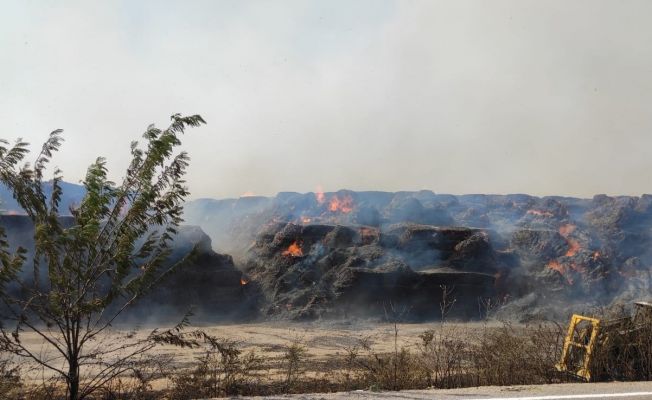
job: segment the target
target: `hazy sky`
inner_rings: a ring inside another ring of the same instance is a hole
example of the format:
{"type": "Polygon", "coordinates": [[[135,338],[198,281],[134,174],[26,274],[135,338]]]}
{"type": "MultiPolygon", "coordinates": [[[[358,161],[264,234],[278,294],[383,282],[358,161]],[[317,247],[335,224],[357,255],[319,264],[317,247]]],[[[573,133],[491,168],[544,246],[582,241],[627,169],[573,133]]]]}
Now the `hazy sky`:
{"type": "Polygon", "coordinates": [[[161,1],[16,1],[3,1],[0,16],[0,115],[3,139],[22,137],[36,145],[54,128],[64,128],[67,142],[55,161],[70,182],[80,181],[88,164],[99,154],[107,157],[115,176],[126,166],[129,142],[139,137],[149,122],[164,127],[173,113],[200,113],[209,125],[190,132],[183,141],[192,158],[188,179],[193,197],[233,197],[245,192],[272,194],[279,191],[313,191],[318,184],[328,191],[344,188],[364,190],[430,190],[449,193],[523,193],[591,196],[596,193],[631,194],[652,193],[652,1],[459,1],[161,1]]]}

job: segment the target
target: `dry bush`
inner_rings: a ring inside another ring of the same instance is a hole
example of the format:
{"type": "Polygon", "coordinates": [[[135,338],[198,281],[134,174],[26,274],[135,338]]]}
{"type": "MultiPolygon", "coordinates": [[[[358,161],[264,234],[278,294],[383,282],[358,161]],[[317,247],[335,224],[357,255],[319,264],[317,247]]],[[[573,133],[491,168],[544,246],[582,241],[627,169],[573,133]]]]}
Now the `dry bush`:
{"type": "Polygon", "coordinates": [[[284,375],[285,379],[284,386],[284,391],[288,393],[295,389],[299,380],[305,372],[305,363],[308,350],[299,336],[292,339],[288,345],[284,346],[282,357],[284,375]]]}
{"type": "Polygon", "coordinates": [[[624,308],[606,310],[596,316],[602,320],[601,333],[591,364],[592,380],[614,380],[629,381],[652,380],[652,316],[643,312],[636,317],[632,317],[630,311],[624,308]]]}
{"type": "Polygon", "coordinates": [[[465,328],[444,323],[420,335],[421,342],[418,346],[421,364],[428,372],[428,386],[439,388],[451,388],[486,385],[502,385],[552,383],[559,381],[560,375],[554,370],[554,365],[558,360],[563,339],[563,329],[557,325],[543,324],[534,326],[516,327],[509,323],[505,322],[498,328],[485,326],[478,332],[473,332],[465,328]]]}
{"type": "Polygon", "coordinates": [[[632,380],[652,380],[652,324],[649,320],[648,323],[644,325],[629,335],[630,345],[626,351],[627,353],[631,353],[634,360],[631,371],[637,372],[626,377],[632,380]]]}
{"type": "Polygon", "coordinates": [[[540,384],[557,382],[560,376],[553,367],[558,360],[563,342],[564,330],[560,326],[547,324],[517,328],[506,321],[499,329],[484,329],[477,344],[472,345],[470,349],[470,370],[477,386],[493,385],[540,384]]]}
{"type": "Polygon", "coordinates": [[[48,379],[44,379],[37,385],[26,387],[22,393],[15,399],[34,400],[43,400],[64,399],[66,395],[65,383],[60,378],[52,378],[48,379]]]}
{"type": "Polygon", "coordinates": [[[152,389],[151,383],[148,378],[136,372],[133,378],[117,378],[108,382],[101,387],[97,394],[93,397],[104,400],[151,400],[159,398],[158,394],[152,389]]]}
{"type": "Polygon", "coordinates": [[[373,348],[361,345],[349,349],[345,357],[345,372],[339,377],[344,379],[340,381],[343,390],[350,390],[360,388],[367,388],[373,390],[398,390],[422,388],[426,387],[427,379],[426,372],[415,355],[406,348],[402,347],[393,352],[385,353],[376,352],[373,348]]]}
{"type": "Polygon", "coordinates": [[[153,382],[164,377],[169,374],[168,369],[173,359],[169,356],[163,355],[146,357],[139,360],[133,360],[132,363],[130,373],[117,377],[106,382],[100,389],[97,394],[91,397],[103,400],[152,400],[160,398],[160,393],[153,389],[153,382]]]}
{"type": "Polygon", "coordinates": [[[183,371],[171,377],[172,384],[168,396],[173,399],[190,399],[252,394],[253,388],[257,383],[257,371],[261,369],[262,359],[254,351],[244,352],[240,349],[238,343],[230,340],[213,338],[203,355],[197,359],[196,365],[190,371],[183,371]]]}
{"type": "Polygon", "coordinates": [[[426,370],[427,378],[427,387],[448,388],[468,386],[468,361],[469,345],[468,338],[462,330],[456,327],[450,327],[443,324],[435,329],[430,329],[419,335],[421,342],[417,347],[419,350],[419,356],[422,367],[426,370]]]}
{"type": "Polygon", "coordinates": [[[23,386],[20,376],[20,368],[13,363],[9,358],[2,358],[0,361],[0,398],[5,399],[15,398],[20,392],[23,386]]]}
{"type": "Polygon", "coordinates": [[[349,390],[360,388],[368,388],[372,390],[398,390],[422,388],[427,387],[427,373],[417,356],[406,347],[398,345],[399,339],[398,325],[394,323],[394,349],[390,352],[377,352],[372,346],[369,338],[361,338],[357,345],[345,348],[345,355],[342,363],[343,371],[339,376],[342,389],[349,390]]]}
{"type": "Polygon", "coordinates": [[[344,355],[339,364],[336,372],[334,376],[334,380],[337,381],[343,390],[348,391],[364,387],[364,379],[359,366],[359,360],[362,351],[361,347],[369,348],[368,339],[366,338],[358,338],[358,344],[344,347],[344,355]]]}
{"type": "MultiPolygon", "coordinates": [[[[284,393],[324,392],[361,389],[382,390],[422,389],[427,387],[446,388],[492,385],[540,384],[562,382],[565,378],[553,368],[558,361],[566,329],[550,323],[524,326],[505,323],[477,328],[442,322],[419,335],[420,341],[413,347],[403,346],[397,322],[393,326],[393,349],[378,351],[369,338],[358,338],[355,344],[344,348],[344,354],[324,361],[310,359],[310,350],[300,337],[295,338],[280,348],[280,355],[273,357],[262,357],[253,352],[244,352],[238,342],[216,338],[195,332],[190,334],[204,344],[203,351],[190,368],[177,372],[171,362],[161,363],[167,367],[134,369],[128,379],[109,381],[93,400],[124,400],[157,398],[180,399],[204,398],[241,395],[274,395],[284,393]],[[152,390],[151,381],[166,376],[170,383],[166,390],[156,392],[152,390]]],[[[650,379],[652,360],[652,324],[647,324],[611,342],[622,358],[609,358],[607,362],[596,356],[596,362],[602,360],[602,378],[639,379],[650,379]],[[634,362],[624,362],[635,352],[634,362]]],[[[44,384],[24,399],[39,400],[61,397],[61,385],[44,384]]]]}
{"type": "Polygon", "coordinates": [[[360,361],[360,364],[363,368],[363,379],[371,389],[394,390],[399,390],[423,388],[427,386],[426,375],[422,365],[418,362],[418,358],[405,347],[401,347],[398,351],[386,354],[372,352],[371,355],[360,361]]]}

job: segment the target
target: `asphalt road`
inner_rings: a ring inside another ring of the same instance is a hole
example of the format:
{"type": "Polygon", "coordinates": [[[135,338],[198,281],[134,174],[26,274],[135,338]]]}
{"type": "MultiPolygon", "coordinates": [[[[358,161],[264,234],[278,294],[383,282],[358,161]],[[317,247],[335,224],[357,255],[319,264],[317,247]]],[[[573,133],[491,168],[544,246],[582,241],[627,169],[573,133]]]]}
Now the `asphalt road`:
{"type": "Polygon", "coordinates": [[[318,400],[363,399],[385,399],[408,400],[434,399],[441,400],[455,400],[478,399],[491,400],[495,399],[528,400],[600,399],[619,400],[633,400],[652,399],[652,382],[614,382],[613,383],[567,384],[496,387],[486,387],[443,390],[419,390],[395,392],[381,392],[361,391],[333,393],[308,394],[266,397],[266,399],[318,400]]]}

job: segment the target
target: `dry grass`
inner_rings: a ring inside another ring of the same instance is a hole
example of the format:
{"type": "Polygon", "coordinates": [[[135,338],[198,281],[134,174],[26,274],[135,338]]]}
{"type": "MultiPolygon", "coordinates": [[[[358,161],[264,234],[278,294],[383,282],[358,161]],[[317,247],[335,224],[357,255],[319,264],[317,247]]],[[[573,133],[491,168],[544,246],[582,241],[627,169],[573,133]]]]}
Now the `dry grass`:
{"type": "Polygon", "coordinates": [[[596,380],[644,381],[645,380],[652,380],[652,315],[650,311],[639,313],[635,319],[630,318],[630,312],[621,307],[607,313],[605,319],[612,321],[601,328],[604,333],[600,337],[599,344],[591,366],[596,380]]]}
{"type": "MultiPolygon", "coordinates": [[[[401,324],[391,320],[389,324],[350,329],[308,326],[289,332],[287,326],[238,326],[237,332],[247,332],[254,341],[215,338],[204,347],[189,353],[165,352],[134,368],[129,375],[109,382],[101,392],[96,393],[94,399],[186,399],[243,395],[266,395],[286,393],[324,392],[363,389],[382,390],[420,389],[429,387],[450,388],[486,385],[511,385],[553,383],[567,381],[570,376],[559,374],[554,368],[561,350],[565,327],[550,323],[523,325],[505,322],[463,324],[444,322],[433,324],[401,324]]],[[[612,343],[614,347],[607,347],[596,359],[601,372],[600,379],[650,379],[652,375],[652,325],[648,325],[612,343]],[[608,354],[619,348],[618,357],[608,354]]],[[[0,398],[38,400],[62,397],[61,385],[44,377],[41,381],[32,377],[28,384],[21,382],[13,363],[0,364],[0,398]]],[[[218,332],[218,328],[205,328],[209,331],[218,332]]]]}

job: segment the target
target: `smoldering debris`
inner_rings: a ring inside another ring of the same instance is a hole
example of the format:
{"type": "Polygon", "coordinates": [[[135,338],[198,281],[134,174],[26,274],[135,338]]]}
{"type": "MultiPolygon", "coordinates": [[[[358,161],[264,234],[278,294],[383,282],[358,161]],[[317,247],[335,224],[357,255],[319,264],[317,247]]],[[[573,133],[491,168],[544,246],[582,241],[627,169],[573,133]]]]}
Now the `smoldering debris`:
{"type": "Polygon", "coordinates": [[[318,224],[302,225],[289,223],[268,225],[249,249],[243,267],[248,276],[260,284],[264,298],[262,310],[266,316],[299,319],[310,319],[318,317],[350,315],[383,315],[390,308],[404,312],[406,318],[430,318],[442,316],[437,303],[446,287],[457,292],[455,315],[469,317],[477,311],[476,296],[489,297],[494,295],[494,264],[482,264],[478,260],[492,260],[496,258],[489,244],[473,246],[473,238],[481,235],[480,241],[488,239],[478,229],[437,227],[411,224],[393,225],[386,231],[371,227],[318,224]],[[300,247],[300,253],[288,252],[298,242],[300,247]]]}
{"type": "Polygon", "coordinates": [[[384,316],[389,306],[403,310],[413,318],[440,318],[443,288],[449,288],[456,303],[451,312],[458,318],[473,318],[489,311],[512,310],[512,318],[528,318],[533,315],[552,317],[562,315],[576,305],[599,306],[648,296],[652,217],[652,196],[630,197],[595,196],[592,200],[552,196],[542,198],[526,195],[440,195],[428,191],[391,193],[341,191],[334,193],[282,193],[272,198],[261,197],[190,202],[186,207],[190,221],[198,224],[213,237],[217,248],[234,256],[236,263],[260,288],[260,310],[265,317],[304,319],[362,314],[384,316]]]}
{"type": "MultiPolygon", "coordinates": [[[[229,200],[201,200],[186,204],[187,225],[180,230],[170,262],[174,262],[194,247],[198,251],[175,272],[163,277],[161,285],[126,316],[135,321],[174,319],[193,309],[198,319],[217,320],[350,318],[358,316],[402,320],[439,319],[444,314],[451,318],[472,319],[491,314],[523,320],[534,318],[561,318],[571,310],[648,298],[652,280],[649,269],[652,262],[652,196],[630,197],[610,197],[602,195],[589,199],[519,195],[439,195],[428,191],[391,193],[342,191],[335,193],[281,193],[274,198],[251,197],[229,200]]],[[[4,214],[1,221],[10,243],[30,249],[33,229],[26,216],[4,214]]]]}

